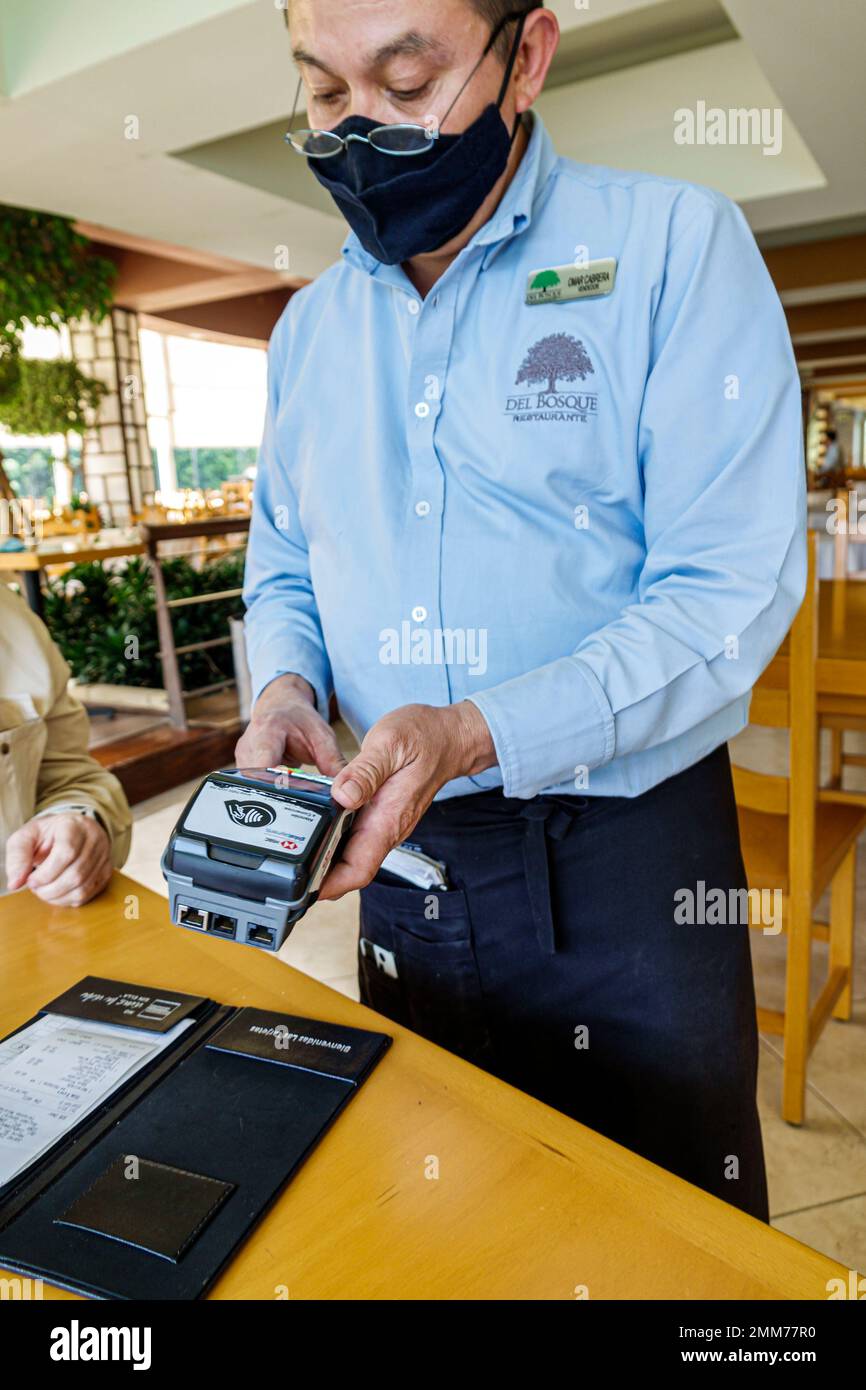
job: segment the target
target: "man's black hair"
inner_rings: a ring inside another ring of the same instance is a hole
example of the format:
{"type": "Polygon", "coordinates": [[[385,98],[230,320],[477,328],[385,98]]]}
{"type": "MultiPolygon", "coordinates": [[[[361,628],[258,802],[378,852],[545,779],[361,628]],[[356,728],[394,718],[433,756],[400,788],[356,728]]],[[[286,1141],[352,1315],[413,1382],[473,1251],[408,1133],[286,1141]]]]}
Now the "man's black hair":
{"type": "MultiPolygon", "coordinates": [[[[468,0],[471,5],[487,23],[492,32],[509,14],[518,15],[523,12],[528,13],[532,10],[543,7],[543,0],[468,0]]],[[[509,23],[503,30],[497,39],[494,47],[497,54],[503,62],[507,61],[514,38],[514,28],[509,23]]]]}
{"type": "MultiPolygon", "coordinates": [[[[532,10],[543,7],[544,0],[467,0],[489,25],[491,32],[510,14],[518,15],[524,11],[528,14],[532,10]]],[[[507,61],[513,40],[513,31],[508,24],[497,39],[494,48],[503,63],[507,61]]],[[[285,24],[288,28],[288,0],[283,0],[281,7],[285,24]]]]}

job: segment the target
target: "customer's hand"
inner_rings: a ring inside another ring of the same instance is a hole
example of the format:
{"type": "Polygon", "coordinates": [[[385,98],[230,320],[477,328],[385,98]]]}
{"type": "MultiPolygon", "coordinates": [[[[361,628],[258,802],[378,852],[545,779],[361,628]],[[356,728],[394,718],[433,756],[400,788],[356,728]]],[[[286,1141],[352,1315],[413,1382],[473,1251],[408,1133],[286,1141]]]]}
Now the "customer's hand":
{"type": "Polygon", "coordinates": [[[32,818],[11,835],[6,845],[6,877],[9,892],[26,886],[43,901],[55,906],[80,906],[89,901],[105,888],[112,875],[111,846],[107,833],[99,823],[89,816],[71,812],[32,818]]]}
{"type": "Polygon", "coordinates": [[[290,674],[278,677],[265,688],[254,706],[250,723],[236,746],[235,759],[238,767],[254,769],[290,765],[312,764],[325,776],[334,776],[347,762],[340,751],[334,731],[315,708],[315,697],[311,686],[299,676],[290,674]]]}
{"type": "Polygon", "coordinates": [[[467,701],[445,708],[414,704],[397,709],[377,722],[369,731],[357,756],[336,776],[331,795],[345,808],[361,809],[340,861],[328,873],[320,897],[338,898],[350,890],[365,886],[374,878],[387,854],[410,834],[442,786],[456,777],[478,773],[497,762],[494,745],[485,719],[475,705],[467,701]]]}

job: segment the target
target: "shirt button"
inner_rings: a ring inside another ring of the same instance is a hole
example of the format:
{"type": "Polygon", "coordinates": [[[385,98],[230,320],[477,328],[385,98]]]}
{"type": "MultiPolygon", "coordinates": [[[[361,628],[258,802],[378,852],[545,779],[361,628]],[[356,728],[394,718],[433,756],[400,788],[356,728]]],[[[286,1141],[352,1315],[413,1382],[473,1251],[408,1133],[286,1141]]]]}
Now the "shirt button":
{"type": "Polygon", "coordinates": [[[420,402],[415,405],[415,414],[420,419],[424,419],[428,417],[430,413],[430,407],[428,403],[424,402],[420,402]]]}
{"type": "Polygon", "coordinates": [[[407,304],[408,312],[413,316],[417,316],[420,311],[420,304],[418,300],[414,299],[410,299],[407,304]]]}
{"type": "Polygon", "coordinates": [[[426,621],[428,615],[425,607],[419,605],[412,609],[412,620],[419,623],[426,621]]]}
{"type": "Polygon", "coordinates": [[[427,500],[421,500],[415,504],[415,512],[420,517],[425,517],[430,513],[431,505],[427,500]]]}

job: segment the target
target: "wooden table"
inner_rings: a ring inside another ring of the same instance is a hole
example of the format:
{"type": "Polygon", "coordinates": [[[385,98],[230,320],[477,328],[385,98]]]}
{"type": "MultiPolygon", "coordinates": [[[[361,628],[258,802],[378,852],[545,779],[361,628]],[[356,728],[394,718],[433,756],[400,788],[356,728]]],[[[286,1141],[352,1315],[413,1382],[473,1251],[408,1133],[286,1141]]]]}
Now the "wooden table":
{"type": "MultiPolygon", "coordinates": [[[[113,977],[390,1032],[395,1044],[214,1287],[217,1299],[272,1299],[281,1285],[292,1299],[573,1299],[582,1285],[592,1299],[827,1299],[826,1280],[848,1275],[837,1263],[721,1202],[263,953],[195,935],[169,925],[165,900],[117,874],[107,893],[83,909],[49,909],[25,891],[0,900],[0,1034],[4,1035],[85,974],[113,977]],[[424,1176],[436,1158],[439,1178],[424,1176]]],[[[46,1287],[46,1297],[72,1297],[46,1287]]]]}
{"type": "Polygon", "coordinates": [[[30,607],[38,616],[43,617],[41,574],[48,567],[139,555],[146,553],[143,541],[129,541],[106,544],[95,539],[88,541],[81,538],[71,538],[65,542],[61,537],[38,544],[38,548],[15,551],[0,551],[0,578],[9,573],[20,575],[25,596],[30,607]]]}

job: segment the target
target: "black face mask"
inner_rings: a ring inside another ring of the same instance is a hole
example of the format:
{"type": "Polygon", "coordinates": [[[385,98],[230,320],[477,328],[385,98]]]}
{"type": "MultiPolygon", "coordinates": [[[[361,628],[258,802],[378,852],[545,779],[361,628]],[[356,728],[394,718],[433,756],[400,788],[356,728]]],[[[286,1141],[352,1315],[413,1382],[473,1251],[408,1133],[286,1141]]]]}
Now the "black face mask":
{"type": "MultiPolygon", "coordinates": [[[[432,139],[429,150],[411,158],[400,158],[376,150],[370,145],[352,141],[338,156],[308,160],[317,179],[329,191],[365,250],[385,265],[397,264],[441,247],[463,231],[504,172],[520,122],[519,116],[510,134],[500,112],[521,39],[525,15],[521,16],[499,95],[464,132],[432,139]]],[[[332,131],[343,138],[351,134],[367,135],[381,123],[364,116],[349,116],[332,131]]]]}

